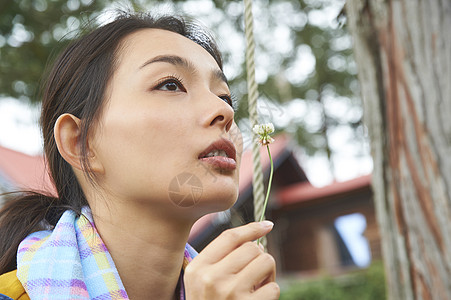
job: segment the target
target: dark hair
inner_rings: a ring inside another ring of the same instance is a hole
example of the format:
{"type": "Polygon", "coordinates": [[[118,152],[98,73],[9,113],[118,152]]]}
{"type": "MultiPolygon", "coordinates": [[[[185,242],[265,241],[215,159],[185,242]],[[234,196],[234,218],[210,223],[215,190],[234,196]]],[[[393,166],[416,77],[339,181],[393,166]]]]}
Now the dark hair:
{"type": "MultiPolygon", "coordinates": [[[[115,20],[92,31],[73,42],[58,56],[50,72],[43,90],[41,118],[40,122],[44,141],[44,150],[51,177],[57,192],[57,197],[35,192],[22,193],[7,202],[0,212],[0,274],[16,269],[16,254],[19,243],[30,233],[54,226],[64,211],[68,209],[73,210],[80,215],[82,206],[89,205],[71,167],[60,155],[54,137],[54,126],[58,117],[67,112],[81,119],[81,141],[86,141],[90,130],[97,120],[106,97],[105,92],[109,80],[115,70],[117,56],[122,40],[131,33],[150,28],[172,31],[188,38],[200,45],[211,54],[222,70],[222,59],[214,40],[203,28],[180,17],[166,16],[155,18],[145,13],[135,14],[121,13],[115,20]]],[[[81,146],[82,166],[91,183],[96,183],[90,168],[87,157],[87,144],[83,142],[81,146]]]]}

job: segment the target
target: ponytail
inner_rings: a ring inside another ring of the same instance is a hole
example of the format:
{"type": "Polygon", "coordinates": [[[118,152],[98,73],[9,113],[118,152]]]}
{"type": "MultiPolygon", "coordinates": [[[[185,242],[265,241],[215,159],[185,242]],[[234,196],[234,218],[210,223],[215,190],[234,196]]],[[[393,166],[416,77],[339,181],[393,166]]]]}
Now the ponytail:
{"type": "Polygon", "coordinates": [[[13,270],[17,268],[16,257],[19,244],[24,239],[30,234],[34,232],[53,228],[62,214],[67,208],[63,207],[59,207],[55,205],[59,201],[55,197],[34,192],[28,192],[24,193],[12,193],[2,194],[8,199],[0,211],[0,275],[13,270]]]}

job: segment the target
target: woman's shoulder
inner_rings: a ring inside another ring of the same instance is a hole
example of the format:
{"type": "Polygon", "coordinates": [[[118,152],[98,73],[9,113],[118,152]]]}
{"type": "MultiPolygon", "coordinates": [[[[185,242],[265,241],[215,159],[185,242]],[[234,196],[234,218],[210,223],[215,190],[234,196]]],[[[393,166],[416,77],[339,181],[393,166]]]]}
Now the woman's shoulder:
{"type": "Polygon", "coordinates": [[[0,275],[0,300],[9,300],[11,299],[16,300],[28,300],[30,299],[26,293],[22,285],[16,275],[17,270],[16,270],[0,275]]]}

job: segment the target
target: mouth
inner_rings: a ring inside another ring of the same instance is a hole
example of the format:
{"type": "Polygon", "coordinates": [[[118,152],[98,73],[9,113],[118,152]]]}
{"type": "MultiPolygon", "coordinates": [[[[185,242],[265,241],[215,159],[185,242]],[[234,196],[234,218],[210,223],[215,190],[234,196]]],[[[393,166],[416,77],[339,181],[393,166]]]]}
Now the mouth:
{"type": "Polygon", "coordinates": [[[220,169],[231,170],[236,169],[236,151],[235,147],[232,142],[226,139],[222,138],[214,142],[210,145],[203,151],[199,154],[198,159],[202,161],[206,162],[220,169]]]}

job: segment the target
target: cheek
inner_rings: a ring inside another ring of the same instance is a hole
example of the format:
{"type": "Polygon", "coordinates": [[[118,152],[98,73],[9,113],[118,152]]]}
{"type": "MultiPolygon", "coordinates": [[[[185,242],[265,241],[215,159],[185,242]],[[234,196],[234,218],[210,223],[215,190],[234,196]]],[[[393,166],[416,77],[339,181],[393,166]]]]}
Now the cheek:
{"type": "Polygon", "coordinates": [[[165,149],[175,141],[179,140],[185,133],[185,127],[176,124],[181,124],[179,120],[172,120],[170,112],[154,113],[162,110],[147,108],[145,109],[137,109],[114,113],[110,113],[104,123],[102,133],[102,141],[107,152],[123,152],[132,154],[138,151],[142,151],[149,154],[159,149],[165,149]]]}
{"type": "Polygon", "coordinates": [[[165,192],[170,180],[185,168],[187,154],[186,149],[186,140],[191,137],[187,131],[188,126],[180,126],[185,123],[179,118],[174,119],[169,112],[157,114],[145,110],[124,112],[116,114],[111,113],[105,118],[98,143],[100,151],[99,152],[105,168],[105,184],[110,188],[129,195],[136,193],[146,192],[147,188],[155,192],[160,189],[165,192]]]}

